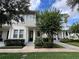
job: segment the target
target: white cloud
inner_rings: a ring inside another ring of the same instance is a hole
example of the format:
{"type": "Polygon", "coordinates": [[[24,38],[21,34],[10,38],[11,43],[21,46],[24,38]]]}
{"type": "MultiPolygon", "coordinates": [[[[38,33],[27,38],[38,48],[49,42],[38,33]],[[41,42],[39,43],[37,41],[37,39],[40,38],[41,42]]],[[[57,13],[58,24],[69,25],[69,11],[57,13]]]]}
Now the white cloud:
{"type": "Polygon", "coordinates": [[[70,17],[71,17],[78,14],[77,8],[78,6],[77,4],[74,9],[73,8],[73,12],[72,9],[67,5],[66,1],[67,3],[67,0],[56,0],[56,2],[52,5],[52,9],[54,7],[61,11],[61,13],[66,13],[70,15],[70,17]]]}
{"type": "Polygon", "coordinates": [[[31,10],[36,10],[40,4],[41,1],[39,0],[31,0],[30,3],[31,6],[28,8],[31,10]]]}
{"type": "MultiPolygon", "coordinates": [[[[77,19],[79,14],[78,10],[77,12],[78,5],[75,6],[72,12],[72,8],[71,10],[70,6],[67,5],[67,0],[55,0],[57,1],[53,4],[52,5],[52,9],[54,7],[59,10],[62,12],[60,13],[64,13],[62,14],[66,13],[70,15],[70,17],[68,19],[68,23],[67,23],[69,27],[72,23],[76,22],[74,21],[76,20],[73,21],[73,19],[77,19]]],[[[64,24],[62,25],[65,26],[64,24]]],[[[65,28],[66,28],[67,27],[65,27],[65,28]]]]}

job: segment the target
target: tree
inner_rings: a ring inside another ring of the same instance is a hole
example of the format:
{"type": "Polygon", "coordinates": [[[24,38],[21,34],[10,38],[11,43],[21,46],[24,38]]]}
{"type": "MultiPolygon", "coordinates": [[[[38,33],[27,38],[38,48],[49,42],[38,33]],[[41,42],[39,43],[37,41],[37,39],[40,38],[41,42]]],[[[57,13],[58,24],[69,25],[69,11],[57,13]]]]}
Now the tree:
{"type": "Polygon", "coordinates": [[[69,15],[67,14],[62,14],[63,19],[63,23],[64,23],[66,28],[67,28],[67,24],[69,15]]]}
{"type": "Polygon", "coordinates": [[[11,20],[20,21],[17,19],[21,19],[22,22],[23,18],[19,15],[21,14],[25,14],[24,13],[26,14],[29,10],[28,11],[28,6],[29,2],[26,0],[0,0],[0,25],[7,23],[11,23],[11,20]]]}
{"type": "Polygon", "coordinates": [[[68,14],[63,14],[64,19],[64,23],[67,23],[68,20],[67,20],[69,16],[68,14]]]}
{"type": "Polygon", "coordinates": [[[70,28],[70,30],[74,33],[79,33],[79,24],[77,23],[78,24],[73,24],[70,28]]]}
{"type": "Polygon", "coordinates": [[[57,32],[61,30],[61,22],[62,18],[61,20],[61,15],[59,11],[57,10],[53,10],[55,11],[49,11],[41,12],[37,13],[37,17],[36,15],[37,21],[37,26],[40,31],[47,34],[50,39],[49,41],[51,42],[53,38],[53,35],[57,33],[57,32]]]}
{"type": "Polygon", "coordinates": [[[79,23],[75,23],[77,24],[73,24],[70,28],[71,32],[74,33],[79,37],[78,32],[79,34],[79,23]]]}
{"type": "Polygon", "coordinates": [[[78,3],[79,6],[79,0],[67,0],[67,3],[70,7],[71,5],[71,8],[75,7],[78,3]]]}

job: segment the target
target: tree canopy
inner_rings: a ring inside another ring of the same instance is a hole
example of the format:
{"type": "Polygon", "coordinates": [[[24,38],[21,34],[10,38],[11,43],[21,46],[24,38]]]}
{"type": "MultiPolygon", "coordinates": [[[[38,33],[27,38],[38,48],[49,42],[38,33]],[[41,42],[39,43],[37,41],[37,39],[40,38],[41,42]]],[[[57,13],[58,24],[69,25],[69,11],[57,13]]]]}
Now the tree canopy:
{"type": "Polygon", "coordinates": [[[73,24],[70,28],[70,29],[72,32],[73,33],[79,33],[79,23],[75,23],[77,24],[73,24]]]}
{"type": "Polygon", "coordinates": [[[64,23],[67,23],[68,20],[67,20],[69,16],[68,14],[62,14],[62,16],[64,19],[63,18],[64,23]]]}
{"type": "Polygon", "coordinates": [[[28,6],[29,2],[26,0],[0,0],[0,24],[9,23],[11,23],[11,20],[16,20],[17,22],[19,17],[22,21],[22,17],[18,15],[23,14],[28,12],[28,6]]]}
{"type": "Polygon", "coordinates": [[[59,31],[61,30],[61,22],[62,18],[61,20],[61,15],[59,11],[57,10],[53,10],[55,11],[48,11],[37,13],[37,17],[36,15],[37,21],[37,26],[40,31],[47,34],[49,36],[47,37],[53,38],[53,34],[55,34],[59,31]]]}
{"type": "Polygon", "coordinates": [[[71,8],[75,7],[78,3],[79,6],[79,0],[67,0],[67,3],[70,7],[71,5],[71,8]]]}

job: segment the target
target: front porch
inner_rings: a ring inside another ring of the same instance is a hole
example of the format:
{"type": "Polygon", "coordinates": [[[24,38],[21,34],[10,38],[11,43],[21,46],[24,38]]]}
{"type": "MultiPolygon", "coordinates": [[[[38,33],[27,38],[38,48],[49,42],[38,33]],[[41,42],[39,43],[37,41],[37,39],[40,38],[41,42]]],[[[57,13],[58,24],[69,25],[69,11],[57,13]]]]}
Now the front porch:
{"type": "Polygon", "coordinates": [[[2,27],[0,27],[0,40],[1,42],[7,39],[8,39],[9,30],[10,26],[6,25],[2,25],[2,27]]]}
{"type": "Polygon", "coordinates": [[[34,43],[34,42],[36,38],[36,29],[34,28],[28,28],[28,35],[27,33],[28,37],[28,43],[34,43]]]}

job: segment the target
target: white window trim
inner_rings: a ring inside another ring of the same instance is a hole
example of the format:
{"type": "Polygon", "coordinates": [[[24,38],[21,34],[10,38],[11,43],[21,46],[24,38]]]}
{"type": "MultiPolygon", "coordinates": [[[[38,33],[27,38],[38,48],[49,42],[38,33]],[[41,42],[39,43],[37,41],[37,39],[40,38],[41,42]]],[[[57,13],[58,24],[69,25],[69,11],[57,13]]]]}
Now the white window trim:
{"type": "Polygon", "coordinates": [[[23,38],[19,38],[20,32],[20,30],[23,30],[24,31],[24,29],[14,29],[13,32],[13,39],[24,39],[24,32],[23,33],[23,38]],[[14,38],[14,30],[18,30],[17,37],[18,38],[14,38]]]}

